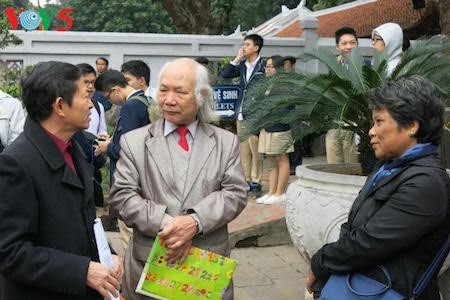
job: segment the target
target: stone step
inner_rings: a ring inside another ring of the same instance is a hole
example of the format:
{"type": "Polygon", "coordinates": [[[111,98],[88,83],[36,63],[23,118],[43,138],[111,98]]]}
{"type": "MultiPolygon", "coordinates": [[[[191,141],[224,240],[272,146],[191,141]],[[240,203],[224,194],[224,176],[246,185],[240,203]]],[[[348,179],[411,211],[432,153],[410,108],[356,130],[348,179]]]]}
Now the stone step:
{"type": "Polygon", "coordinates": [[[257,204],[256,201],[249,196],[249,198],[247,206],[239,216],[228,225],[230,236],[231,248],[240,247],[261,246],[259,247],[292,244],[286,225],[285,218],[285,204],[270,204],[272,205],[257,204]]]}
{"type": "MultiPolygon", "coordinates": [[[[268,246],[284,245],[292,243],[289,233],[286,226],[285,217],[285,204],[270,204],[272,205],[257,204],[254,198],[249,195],[247,206],[238,217],[229,224],[228,227],[230,234],[230,239],[231,247],[268,246]]],[[[320,163],[325,163],[327,159],[323,156],[318,156],[314,157],[308,157],[303,159],[303,164],[320,163]]],[[[269,184],[268,181],[268,171],[266,170],[263,174],[261,181],[263,192],[267,192],[269,184]]],[[[289,183],[293,182],[297,177],[293,175],[289,177],[289,183]]]]}

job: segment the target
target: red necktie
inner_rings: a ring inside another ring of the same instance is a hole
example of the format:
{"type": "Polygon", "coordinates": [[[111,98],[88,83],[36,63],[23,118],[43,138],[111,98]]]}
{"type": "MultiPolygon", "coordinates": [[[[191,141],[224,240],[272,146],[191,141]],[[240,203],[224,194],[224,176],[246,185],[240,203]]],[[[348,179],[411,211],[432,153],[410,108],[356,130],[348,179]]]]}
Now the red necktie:
{"type": "Polygon", "coordinates": [[[178,143],[185,151],[189,151],[189,147],[188,142],[186,138],[186,134],[188,133],[188,128],[185,126],[180,126],[176,129],[179,135],[179,138],[178,143]]]}

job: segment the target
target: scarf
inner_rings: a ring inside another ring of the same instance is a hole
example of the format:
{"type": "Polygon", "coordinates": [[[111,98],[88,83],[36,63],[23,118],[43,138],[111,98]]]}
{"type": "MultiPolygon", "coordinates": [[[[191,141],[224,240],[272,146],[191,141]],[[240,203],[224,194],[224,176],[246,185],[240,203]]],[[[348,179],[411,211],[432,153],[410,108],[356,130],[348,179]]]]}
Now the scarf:
{"type": "Polygon", "coordinates": [[[369,181],[368,184],[369,188],[373,188],[382,178],[389,176],[397,172],[403,166],[407,163],[415,160],[419,158],[431,155],[437,154],[437,146],[433,145],[430,143],[423,144],[418,144],[413,147],[409,149],[399,157],[392,161],[384,163],[376,173],[369,181]]]}

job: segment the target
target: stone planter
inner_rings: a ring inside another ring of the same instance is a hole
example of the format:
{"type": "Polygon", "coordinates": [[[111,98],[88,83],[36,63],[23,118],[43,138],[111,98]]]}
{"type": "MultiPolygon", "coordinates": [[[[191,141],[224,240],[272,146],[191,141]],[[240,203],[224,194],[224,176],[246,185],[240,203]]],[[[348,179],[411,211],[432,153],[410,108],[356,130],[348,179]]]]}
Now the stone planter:
{"type": "MultiPolygon", "coordinates": [[[[341,224],[346,221],[350,207],[366,180],[366,176],[359,176],[360,172],[359,164],[320,164],[316,165],[304,165],[297,167],[296,172],[298,179],[289,185],[287,192],[287,199],[285,219],[293,243],[298,249],[302,257],[309,262],[312,255],[323,245],[334,241],[338,239],[341,224]]],[[[450,282],[446,280],[440,280],[440,288],[445,294],[443,299],[450,299],[450,282]]],[[[450,255],[440,272],[440,279],[450,278],[450,255]]]]}

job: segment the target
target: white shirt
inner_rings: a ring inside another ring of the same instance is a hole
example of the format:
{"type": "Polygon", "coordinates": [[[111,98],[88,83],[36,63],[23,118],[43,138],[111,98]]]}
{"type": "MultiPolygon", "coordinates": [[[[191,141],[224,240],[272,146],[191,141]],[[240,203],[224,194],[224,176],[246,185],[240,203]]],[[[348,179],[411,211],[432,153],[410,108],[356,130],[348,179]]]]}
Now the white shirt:
{"type": "MultiPolygon", "coordinates": [[[[164,136],[166,137],[169,135],[178,142],[180,136],[177,130],[178,125],[172,123],[166,120],[165,119],[164,126],[164,136]]],[[[191,149],[195,138],[196,131],[198,124],[198,120],[196,120],[188,126],[187,125],[188,130],[188,134],[186,136],[189,145],[189,149],[191,149]]]]}
{"type": "Polygon", "coordinates": [[[256,65],[260,59],[260,56],[258,56],[255,61],[251,64],[247,59],[245,63],[246,67],[246,79],[248,82],[250,78],[256,65]]]}
{"type": "Polygon", "coordinates": [[[24,125],[26,117],[26,111],[23,109],[22,104],[19,100],[7,94],[0,90],[0,138],[2,143],[4,147],[12,143],[23,130],[24,125]]]}
{"type": "Polygon", "coordinates": [[[103,105],[99,102],[97,101],[98,104],[100,109],[100,114],[99,114],[94,106],[90,109],[91,115],[90,114],[91,121],[90,119],[89,127],[86,131],[91,133],[96,136],[100,134],[105,135],[107,134],[107,128],[105,120],[105,114],[103,105]]]}

